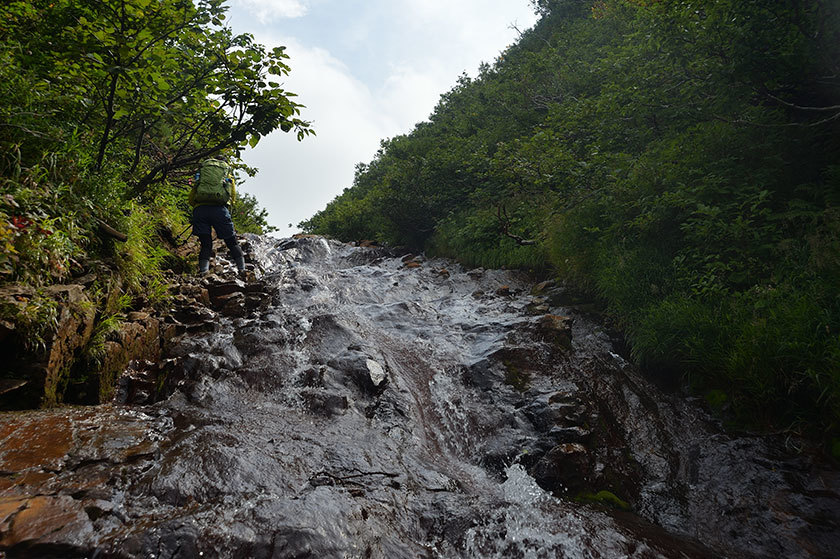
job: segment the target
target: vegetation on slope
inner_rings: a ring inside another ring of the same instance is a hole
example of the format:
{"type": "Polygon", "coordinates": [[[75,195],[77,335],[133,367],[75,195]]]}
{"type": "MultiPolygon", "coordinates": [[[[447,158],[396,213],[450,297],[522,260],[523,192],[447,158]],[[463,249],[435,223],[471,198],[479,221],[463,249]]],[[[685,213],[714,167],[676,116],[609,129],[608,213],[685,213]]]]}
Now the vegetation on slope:
{"type": "MultiPolygon", "coordinates": [[[[65,282],[96,269],[96,282],[89,291],[100,294],[100,321],[106,324],[136,296],[153,302],[164,297],[161,269],[173,265],[185,266],[165,249],[188,226],[187,181],[201,159],[218,154],[236,160],[239,150],[279,127],[302,138],[311,133],[308,123],[299,118],[301,105],[276,82],[290,70],[283,47],[267,50],[248,35],[236,35],[225,25],[225,0],[7,0],[0,7],[0,284],[18,284],[38,288],[65,282]],[[126,233],[127,239],[117,240],[103,231],[126,233]]],[[[35,345],[43,344],[55,319],[55,301],[35,296],[26,306],[11,304],[0,309],[0,333],[4,338],[12,325],[35,345]]],[[[252,196],[243,195],[233,212],[238,231],[259,233],[267,229],[266,214],[252,196]]],[[[238,163],[237,170],[251,175],[256,171],[238,163]]]]}
{"type": "Polygon", "coordinates": [[[372,162],[358,166],[353,186],[301,226],[308,231],[348,239],[373,238],[453,256],[473,265],[545,268],[599,296],[627,333],[635,358],[648,369],[683,378],[754,425],[819,429],[823,434],[837,433],[840,423],[840,6],[833,2],[716,0],[708,3],[667,0],[537,0],[540,21],[474,79],[464,76],[440,101],[428,122],[419,123],[411,133],[386,140],[372,162]]]}

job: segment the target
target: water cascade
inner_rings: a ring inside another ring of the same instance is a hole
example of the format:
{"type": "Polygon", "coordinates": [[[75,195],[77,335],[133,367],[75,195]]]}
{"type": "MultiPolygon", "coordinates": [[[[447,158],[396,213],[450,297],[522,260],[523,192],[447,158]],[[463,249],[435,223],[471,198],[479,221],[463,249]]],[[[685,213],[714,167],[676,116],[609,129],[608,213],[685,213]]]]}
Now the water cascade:
{"type": "Polygon", "coordinates": [[[697,402],[658,390],[629,364],[598,317],[570,304],[562,289],[545,284],[534,290],[526,277],[510,271],[466,270],[451,262],[395,254],[381,247],[356,247],[318,238],[278,240],[251,237],[247,246],[260,274],[258,298],[245,286],[237,312],[210,312],[203,326],[181,335],[162,363],[133,365],[113,405],[0,414],[0,557],[253,558],[398,558],[829,557],[840,548],[840,474],[806,455],[787,453],[780,436],[728,436],[697,402]]]}

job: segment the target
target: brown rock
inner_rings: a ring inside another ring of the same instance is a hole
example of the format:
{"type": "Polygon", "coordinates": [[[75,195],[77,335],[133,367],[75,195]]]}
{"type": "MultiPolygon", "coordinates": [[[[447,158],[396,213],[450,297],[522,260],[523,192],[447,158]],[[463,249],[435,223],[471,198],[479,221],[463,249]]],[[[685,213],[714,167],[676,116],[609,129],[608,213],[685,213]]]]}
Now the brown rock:
{"type": "Polygon", "coordinates": [[[22,499],[17,497],[8,497],[4,498],[0,498],[0,538],[3,538],[10,529],[12,520],[16,514],[25,508],[26,504],[26,499],[22,499]]]}
{"type": "Polygon", "coordinates": [[[508,296],[512,295],[512,291],[509,285],[503,285],[496,290],[496,295],[501,296],[508,296]]]}
{"type": "Polygon", "coordinates": [[[7,531],[3,532],[0,541],[0,547],[11,547],[26,542],[50,543],[66,541],[66,536],[70,535],[76,539],[92,533],[92,525],[81,504],[68,496],[38,496],[27,501],[24,508],[15,513],[7,531]]]}
{"type": "Polygon", "coordinates": [[[247,313],[246,304],[246,297],[244,293],[240,292],[236,292],[215,299],[214,303],[223,315],[230,316],[243,316],[247,313]]]}
{"type": "Polygon", "coordinates": [[[572,318],[547,314],[538,319],[536,323],[537,332],[546,340],[571,350],[571,343],[572,335],[571,330],[572,318]]]}
{"type": "Polygon", "coordinates": [[[410,269],[417,268],[421,267],[421,263],[412,260],[412,261],[407,262],[404,266],[406,268],[410,269]]]}
{"type": "Polygon", "coordinates": [[[46,288],[45,292],[58,301],[61,308],[56,331],[49,343],[45,359],[36,369],[36,375],[43,380],[43,389],[42,404],[49,406],[61,402],[63,396],[62,387],[78,352],[86,345],[92,333],[95,314],[95,308],[85,294],[82,285],[56,285],[46,288]]]}
{"type": "Polygon", "coordinates": [[[542,294],[548,289],[555,286],[556,282],[553,280],[548,280],[537,284],[532,288],[531,292],[533,295],[537,295],[542,294]]]}
{"type": "Polygon", "coordinates": [[[0,471],[11,472],[18,472],[32,468],[39,468],[47,470],[59,470],[64,461],[73,441],[71,422],[67,418],[55,415],[46,415],[42,417],[29,417],[24,415],[0,426],[0,438],[3,442],[0,452],[0,471]]]}
{"type": "Polygon", "coordinates": [[[146,321],[152,316],[147,312],[134,311],[129,313],[126,317],[128,321],[135,322],[146,321]]]}

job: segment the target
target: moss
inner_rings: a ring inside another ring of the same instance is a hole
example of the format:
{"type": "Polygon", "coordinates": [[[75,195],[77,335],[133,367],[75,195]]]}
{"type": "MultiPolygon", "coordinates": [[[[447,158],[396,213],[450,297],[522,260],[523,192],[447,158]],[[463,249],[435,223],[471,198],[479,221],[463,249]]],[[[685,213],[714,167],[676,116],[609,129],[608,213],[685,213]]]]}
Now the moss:
{"type": "Polygon", "coordinates": [[[596,493],[584,492],[577,495],[574,500],[581,503],[598,504],[625,511],[631,510],[630,505],[610,491],[603,490],[596,493]]]}
{"type": "Polygon", "coordinates": [[[511,386],[516,390],[520,392],[525,392],[529,387],[531,376],[528,372],[522,370],[511,362],[506,360],[503,363],[505,367],[505,383],[511,386]]]}
{"type": "Polygon", "coordinates": [[[707,392],[704,397],[709,406],[715,414],[719,414],[728,402],[728,396],[723,390],[714,389],[707,392]]]}

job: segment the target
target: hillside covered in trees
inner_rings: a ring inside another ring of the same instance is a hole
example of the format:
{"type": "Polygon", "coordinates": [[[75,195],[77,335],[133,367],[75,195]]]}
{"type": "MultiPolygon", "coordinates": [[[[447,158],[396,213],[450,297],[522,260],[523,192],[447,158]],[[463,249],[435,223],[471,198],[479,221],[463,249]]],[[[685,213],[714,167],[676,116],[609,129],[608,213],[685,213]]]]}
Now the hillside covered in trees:
{"type": "MultiPolygon", "coordinates": [[[[188,181],[203,158],[219,155],[229,158],[240,175],[256,172],[238,161],[238,151],[278,128],[302,138],[312,132],[292,94],[277,83],[291,70],[283,47],[267,50],[246,34],[236,35],[225,24],[225,0],[8,0],[0,3],[0,294],[0,339],[9,359],[23,344],[36,354],[48,346],[57,326],[62,305],[44,290],[54,285],[84,283],[86,302],[96,313],[96,327],[84,354],[101,362],[102,342],[117,329],[126,311],[164,303],[168,296],[163,270],[188,271],[194,268],[193,260],[173,251],[189,232],[188,181]]],[[[269,228],[266,213],[252,196],[241,193],[232,211],[238,232],[262,233],[269,228]]],[[[0,374],[0,385],[16,373],[4,367],[0,374]]],[[[91,309],[75,308],[72,312],[85,314],[91,309]]]]}
{"type": "Polygon", "coordinates": [[[467,264],[544,270],[598,297],[627,335],[635,359],[650,371],[687,381],[715,407],[745,425],[810,431],[839,447],[840,407],[840,4],[820,1],[535,0],[541,20],[473,79],[464,76],[442,98],[428,121],[418,124],[410,133],[385,140],[373,161],[358,166],[353,185],[301,226],[307,231],[347,240],[372,238],[459,259],[467,264]]]}

